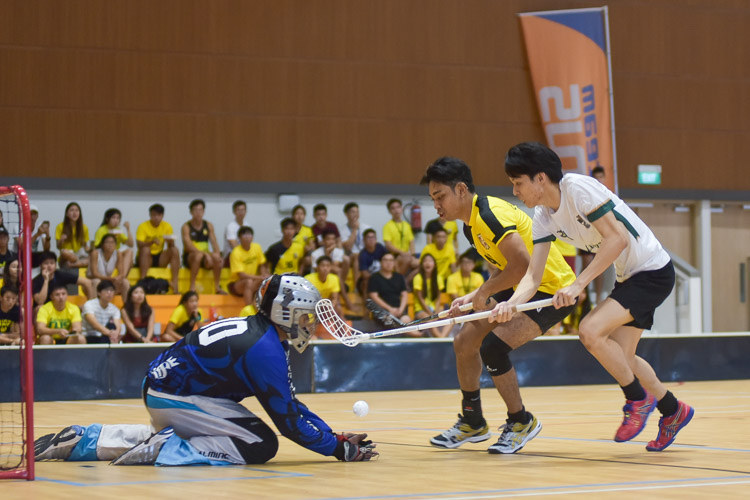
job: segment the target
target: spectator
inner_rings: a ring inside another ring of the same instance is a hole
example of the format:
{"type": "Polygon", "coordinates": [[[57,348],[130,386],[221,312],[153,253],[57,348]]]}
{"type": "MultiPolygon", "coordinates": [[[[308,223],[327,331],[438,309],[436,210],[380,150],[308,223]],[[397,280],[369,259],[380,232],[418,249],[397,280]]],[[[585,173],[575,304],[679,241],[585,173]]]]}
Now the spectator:
{"type": "Polygon", "coordinates": [[[327,221],[327,207],[323,204],[316,204],[313,209],[313,213],[315,222],[311,229],[316,239],[316,246],[318,247],[322,245],[323,232],[327,230],[335,233],[337,239],[337,243],[340,247],[340,234],[337,226],[335,223],[327,221]]]}
{"type": "Polygon", "coordinates": [[[171,315],[165,331],[161,336],[161,342],[176,342],[180,340],[187,334],[199,326],[204,316],[203,312],[199,307],[199,299],[198,294],[194,291],[188,291],[181,296],[180,303],[171,315]]]}
{"type": "Polygon", "coordinates": [[[154,204],[149,207],[149,220],[140,224],[136,232],[136,238],[138,249],[138,259],[140,275],[140,279],[146,278],[149,267],[165,267],[169,265],[171,269],[171,284],[173,293],[178,293],[179,260],[179,253],[175,245],[172,225],[163,220],[164,208],[161,204],[154,204]],[[164,247],[166,241],[166,250],[164,247]]]}
{"type": "Polygon", "coordinates": [[[129,262],[125,262],[128,254],[132,260],[132,253],[129,249],[123,252],[116,252],[116,235],[107,232],[100,240],[96,251],[92,252],[88,272],[91,279],[93,287],[97,287],[102,280],[110,280],[114,285],[116,293],[121,295],[124,300],[130,286],[125,269],[129,267],[129,262]]]}
{"type": "Polygon", "coordinates": [[[591,176],[596,179],[596,180],[602,184],[605,184],[606,174],[604,167],[600,165],[596,165],[592,170],[591,172],[591,176]]]}
{"type": "MultiPolygon", "coordinates": [[[[50,251],[50,225],[49,221],[43,221],[37,229],[36,225],[39,214],[37,207],[33,203],[30,207],[31,233],[32,233],[31,245],[32,257],[32,267],[38,267],[39,264],[38,259],[42,251],[50,251]]],[[[21,248],[22,236],[19,227],[8,228],[9,233],[14,237],[14,250],[17,254],[21,248]]]]}
{"type": "Polygon", "coordinates": [[[17,259],[17,254],[9,249],[9,245],[10,237],[8,232],[5,227],[0,227],[0,272],[4,271],[6,264],[11,261],[17,259]]]}
{"type": "Polygon", "coordinates": [[[455,252],[458,253],[458,240],[456,237],[458,233],[458,226],[456,221],[449,221],[441,217],[438,217],[427,222],[425,229],[427,244],[433,243],[433,238],[434,232],[440,228],[444,228],[447,235],[447,244],[453,247],[455,252]]]}
{"type": "Polygon", "coordinates": [[[105,211],[102,223],[95,233],[94,242],[94,249],[90,258],[93,259],[99,248],[103,238],[107,234],[112,234],[115,238],[115,248],[117,252],[121,256],[120,263],[118,270],[120,276],[126,279],[132,267],[134,256],[132,248],[134,245],[134,241],[128,221],[124,222],[121,228],[120,224],[122,216],[120,210],[115,208],[111,208],[105,211]],[[122,244],[126,244],[129,248],[119,251],[122,244]],[[125,228],[124,232],[122,227],[125,228]]]}
{"type": "Polygon", "coordinates": [[[238,230],[244,225],[244,221],[247,211],[246,203],[242,200],[238,200],[233,203],[232,208],[234,219],[227,224],[224,234],[224,244],[223,253],[225,261],[225,267],[229,267],[229,256],[231,252],[239,243],[238,230]]]}
{"type": "Polygon", "coordinates": [[[300,260],[304,257],[304,248],[301,243],[294,241],[296,226],[294,221],[290,218],[285,218],[280,222],[282,233],[282,240],[271,245],[266,251],[265,256],[272,274],[278,274],[299,273],[300,260]]]}
{"type": "Polygon", "coordinates": [[[86,338],[88,344],[92,344],[107,343],[116,344],[120,342],[121,332],[121,317],[120,310],[112,303],[115,293],[115,285],[110,281],[105,279],[100,281],[97,287],[97,298],[87,301],[83,307],[83,333],[86,338]]]}
{"type": "Polygon", "coordinates": [[[70,202],[65,209],[65,214],[63,222],[56,227],[56,241],[57,247],[60,252],[60,258],[59,260],[61,268],[80,268],[88,266],[90,249],[91,251],[88,227],[83,222],[82,212],[80,206],[75,202],[70,202]]]}
{"type": "Polygon", "coordinates": [[[252,304],[255,299],[255,295],[261,282],[268,274],[265,264],[266,258],[259,244],[253,242],[254,232],[252,228],[247,226],[241,226],[236,236],[239,243],[230,253],[230,262],[231,278],[227,288],[232,295],[243,297],[246,305],[252,304]]]}
{"type": "Polygon", "coordinates": [[[312,262],[317,264],[317,260],[322,256],[327,256],[331,259],[332,267],[332,272],[338,276],[341,287],[343,301],[349,310],[353,310],[353,305],[346,292],[345,287],[346,278],[349,270],[349,260],[345,255],[343,249],[337,246],[337,238],[335,233],[330,229],[326,229],[323,234],[322,246],[313,251],[311,255],[312,262]]]}
{"type": "Polygon", "coordinates": [[[377,241],[376,232],[371,228],[363,231],[364,246],[358,257],[360,273],[360,278],[357,283],[358,290],[363,297],[367,297],[368,284],[370,277],[380,269],[380,261],[382,257],[386,252],[385,247],[377,241]]]}
{"type": "MultiPolygon", "coordinates": [[[[371,275],[368,284],[368,290],[369,298],[382,308],[405,323],[410,321],[407,311],[408,299],[408,294],[405,281],[403,276],[395,271],[395,255],[390,253],[385,253],[381,258],[379,271],[371,275]]],[[[415,336],[421,335],[418,331],[415,336]]]]}
{"type": "Polygon", "coordinates": [[[456,271],[456,259],[455,250],[453,246],[447,243],[447,234],[446,229],[442,228],[436,228],[433,234],[433,242],[425,246],[422,252],[422,257],[426,254],[430,254],[434,257],[437,264],[438,273],[443,280],[447,280],[449,275],[456,271]]]}
{"type": "Polygon", "coordinates": [[[15,257],[15,259],[8,261],[5,266],[3,272],[3,285],[12,285],[19,289],[21,288],[20,279],[21,274],[22,270],[21,264],[19,259],[15,257]]]}
{"type": "Polygon", "coordinates": [[[43,252],[40,258],[40,274],[35,277],[32,281],[32,289],[34,301],[37,305],[42,305],[51,300],[52,290],[58,285],[64,286],[71,285],[76,285],[82,287],[86,297],[90,299],[94,297],[94,288],[90,280],[75,273],[56,269],[56,257],[54,253],[50,252],[43,252]]]}
{"type": "Polygon", "coordinates": [[[221,277],[222,261],[212,222],[204,221],[205,202],[200,199],[195,199],[188,205],[192,218],[181,226],[183,249],[182,262],[184,266],[190,270],[190,280],[189,291],[195,291],[195,282],[200,268],[213,269],[215,293],[222,295],[228,294],[221,287],[220,281],[221,277]]]}
{"type": "Polygon", "coordinates": [[[331,300],[333,304],[334,309],[339,316],[343,316],[339,298],[341,291],[341,287],[339,278],[332,270],[332,259],[326,255],[322,255],[316,259],[316,272],[304,276],[308,281],[315,286],[320,293],[322,298],[331,300]]]}
{"type": "Polygon", "coordinates": [[[18,297],[19,293],[18,288],[11,284],[5,284],[0,290],[0,345],[16,345],[20,344],[20,307],[18,304],[18,297]]]}
{"type": "Polygon", "coordinates": [[[292,218],[295,224],[296,229],[296,233],[293,240],[302,244],[306,252],[312,252],[316,247],[316,240],[313,234],[312,228],[304,224],[306,216],[306,209],[301,205],[296,205],[292,210],[292,218]]]}
{"type": "MultiPolygon", "coordinates": [[[[364,247],[364,232],[371,227],[369,225],[361,223],[359,219],[359,205],[355,202],[349,202],[344,207],[344,213],[347,219],[347,223],[340,230],[342,241],[342,245],[346,255],[349,259],[349,265],[353,270],[353,282],[357,283],[359,279],[359,254],[364,247]]],[[[348,271],[345,270],[344,276],[348,276],[348,271]]]]}
{"type": "Polygon", "coordinates": [[[153,311],[147,301],[146,294],[144,288],[138,284],[129,289],[124,305],[120,312],[123,324],[125,325],[125,334],[122,339],[124,343],[146,343],[155,342],[154,331],[154,325],[155,323],[153,311]]]}
{"type": "Polygon", "coordinates": [[[77,306],[67,301],[68,295],[66,286],[60,283],[53,283],[50,288],[51,300],[39,308],[36,318],[36,333],[39,344],[86,344],[86,339],[81,333],[81,312],[77,306]]]}
{"type": "Polygon", "coordinates": [[[459,270],[449,276],[446,285],[446,291],[451,298],[451,301],[464,296],[477,289],[484,283],[484,279],[481,274],[474,272],[475,262],[469,252],[465,252],[459,259],[459,270]]]}
{"type": "Polygon", "coordinates": [[[387,201],[387,208],[391,215],[392,219],[387,222],[383,229],[383,238],[386,250],[391,253],[397,256],[396,265],[396,270],[401,274],[405,276],[412,270],[417,268],[419,264],[418,260],[414,256],[414,237],[410,226],[407,222],[403,220],[403,210],[402,203],[399,199],[393,198],[387,201]]]}
{"type": "MultiPolygon", "coordinates": [[[[443,305],[441,302],[441,293],[444,288],[444,281],[437,270],[437,262],[434,256],[429,253],[423,253],[420,262],[420,268],[413,281],[414,311],[414,315],[415,319],[425,318],[443,310],[443,305]]],[[[427,330],[432,337],[442,338],[447,336],[451,329],[451,324],[440,328],[434,328],[427,330]]]]}

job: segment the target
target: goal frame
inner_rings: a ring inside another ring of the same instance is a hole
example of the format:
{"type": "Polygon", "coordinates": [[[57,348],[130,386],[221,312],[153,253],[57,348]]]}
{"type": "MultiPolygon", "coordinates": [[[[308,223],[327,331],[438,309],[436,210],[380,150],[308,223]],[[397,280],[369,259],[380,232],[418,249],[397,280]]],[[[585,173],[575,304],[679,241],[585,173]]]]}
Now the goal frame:
{"type": "Polygon", "coordinates": [[[33,359],[34,331],[31,319],[33,312],[31,268],[31,212],[27,194],[23,187],[19,185],[0,186],[0,196],[9,195],[14,195],[21,215],[19,223],[19,231],[23,242],[19,251],[19,260],[22,265],[22,290],[20,290],[20,298],[24,311],[24,319],[22,323],[20,354],[21,366],[20,380],[22,392],[22,408],[25,415],[25,463],[15,470],[0,471],[0,479],[21,479],[34,480],[35,475],[34,460],[34,433],[33,422],[34,382],[33,359]]]}

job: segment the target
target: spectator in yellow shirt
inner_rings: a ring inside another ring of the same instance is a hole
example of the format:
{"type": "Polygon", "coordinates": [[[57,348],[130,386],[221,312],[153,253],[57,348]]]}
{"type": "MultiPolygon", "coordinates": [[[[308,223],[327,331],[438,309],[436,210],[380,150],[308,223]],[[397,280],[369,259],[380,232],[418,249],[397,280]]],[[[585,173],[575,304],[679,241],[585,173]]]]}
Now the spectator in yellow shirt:
{"type": "Polygon", "coordinates": [[[116,208],[111,208],[105,211],[102,223],[95,233],[92,254],[92,260],[94,254],[98,253],[101,242],[105,235],[110,234],[114,235],[115,239],[115,247],[121,258],[122,268],[118,268],[119,275],[126,277],[133,265],[133,251],[134,241],[128,220],[120,225],[122,216],[120,210],[116,208]],[[123,243],[131,248],[126,248],[121,251],[120,248],[123,243]]]}
{"type": "Polygon", "coordinates": [[[88,266],[89,259],[90,247],[88,227],[84,224],[80,206],[75,202],[71,202],[66,207],[65,212],[64,221],[57,226],[55,232],[57,248],[60,252],[60,256],[59,260],[61,268],[79,268],[88,266]]]}
{"type": "MultiPolygon", "coordinates": [[[[413,283],[414,309],[414,315],[415,319],[425,318],[443,310],[444,306],[441,302],[441,293],[444,287],[444,281],[437,271],[437,264],[433,255],[429,253],[423,253],[421,258],[419,271],[414,277],[413,283]]],[[[441,328],[432,328],[426,331],[430,336],[439,338],[446,337],[450,331],[451,327],[449,324],[441,328]]]]}
{"type": "Polygon", "coordinates": [[[403,208],[401,200],[394,198],[387,201],[387,207],[392,219],[385,224],[383,228],[383,240],[387,251],[397,256],[396,261],[396,271],[404,276],[409,280],[409,271],[416,270],[419,266],[419,261],[414,255],[415,251],[414,240],[414,236],[410,224],[403,220],[403,208]]]}
{"type": "Polygon", "coordinates": [[[332,271],[332,259],[326,255],[322,255],[316,261],[316,271],[305,276],[305,278],[317,288],[323,299],[329,299],[333,303],[334,309],[339,316],[343,316],[339,298],[341,291],[341,286],[339,276],[332,271]]]}
{"type": "Polygon", "coordinates": [[[451,274],[448,278],[446,285],[446,290],[452,301],[460,297],[464,296],[477,289],[484,283],[484,279],[481,274],[474,272],[475,262],[470,256],[468,252],[464,252],[459,259],[459,270],[451,274]]]}
{"type": "Polygon", "coordinates": [[[246,305],[254,304],[256,293],[260,284],[268,275],[265,256],[260,245],[253,242],[254,232],[250,226],[241,226],[236,235],[239,244],[233,248],[229,256],[231,277],[228,287],[229,292],[233,295],[243,297],[246,305]]]}
{"type": "Polygon", "coordinates": [[[160,341],[165,342],[177,342],[190,332],[199,327],[204,317],[203,311],[199,308],[199,298],[197,293],[193,291],[188,291],[181,296],[180,303],[171,315],[165,331],[160,337],[160,341]]]}
{"type": "Polygon", "coordinates": [[[437,265],[437,270],[439,275],[443,280],[447,280],[448,276],[452,273],[456,271],[456,256],[454,247],[447,242],[447,232],[443,227],[434,229],[432,241],[433,242],[425,246],[421,255],[430,254],[435,258],[437,265]]]}
{"type": "Polygon", "coordinates": [[[163,220],[164,214],[164,207],[160,204],[153,204],[149,209],[149,220],[142,223],[137,227],[136,238],[138,249],[138,259],[140,275],[140,279],[145,278],[150,267],[165,267],[169,265],[171,269],[171,284],[173,293],[178,293],[179,258],[179,252],[175,244],[175,240],[172,225],[163,220]]]}
{"type": "Polygon", "coordinates": [[[66,286],[61,284],[52,285],[51,294],[51,300],[38,309],[36,320],[37,343],[42,344],[86,344],[86,338],[82,335],[81,312],[77,306],[67,301],[68,295],[66,286]]]}

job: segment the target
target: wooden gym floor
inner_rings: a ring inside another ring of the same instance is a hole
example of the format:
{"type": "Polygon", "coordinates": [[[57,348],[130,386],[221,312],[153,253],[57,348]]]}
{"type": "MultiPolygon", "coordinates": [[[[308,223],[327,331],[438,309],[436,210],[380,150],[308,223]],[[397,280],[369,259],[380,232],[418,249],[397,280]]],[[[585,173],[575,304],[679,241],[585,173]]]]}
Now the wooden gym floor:
{"type": "MultiPolygon", "coordinates": [[[[4,481],[0,486],[2,499],[131,499],[266,498],[281,499],[368,498],[391,499],[473,499],[554,496],[600,498],[747,498],[750,482],[750,381],[669,383],[670,390],[696,408],[696,415],[671,447],[660,453],[647,452],[643,445],[656,436],[658,416],[653,414],[644,432],[632,442],[617,444],[611,439],[621,418],[622,395],[616,385],[531,388],[522,389],[526,405],[544,424],[541,434],[516,455],[489,455],[485,450],[490,441],[449,451],[429,447],[428,439],[454,423],[459,407],[458,390],[300,395],[300,399],[338,431],[367,431],[378,444],[381,459],[368,463],[341,463],[306,450],[283,438],[276,459],[262,466],[157,468],[153,467],[112,467],[103,462],[78,463],[38,462],[36,482],[4,481]],[[370,403],[370,414],[360,419],[351,412],[352,403],[360,398],[370,403]]],[[[147,415],[139,400],[92,401],[37,403],[36,407],[36,435],[52,432],[72,423],[144,423],[147,415]]],[[[494,390],[483,390],[484,412],[493,428],[503,423],[504,406],[494,390]]],[[[255,401],[250,399],[247,407],[268,419],[255,401]]]]}

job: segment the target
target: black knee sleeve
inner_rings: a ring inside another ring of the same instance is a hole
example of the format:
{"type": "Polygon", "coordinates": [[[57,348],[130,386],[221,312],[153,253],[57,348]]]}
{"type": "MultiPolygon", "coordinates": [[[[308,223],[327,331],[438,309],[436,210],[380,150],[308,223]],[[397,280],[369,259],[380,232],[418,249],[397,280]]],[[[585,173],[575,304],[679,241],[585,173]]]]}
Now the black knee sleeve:
{"type": "Polygon", "coordinates": [[[493,333],[489,333],[484,339],[480,349],[481,358],[489,374],[494,377],[505,374],[512,369],[513,365],[508,355],[513,349],[493,333]]]}
{"type": "Polygon", "coordinates": [[[274,431],[267,425],[259,419],[252,419],[243,418],[239,419],[228,419],[246,428],[261,439],[261,441],[250,443],[232,435],[231,439],[247,464],[262,464],[267,462],[273,458],[277,453],[279,444],[278,439],[274,431]]]}

